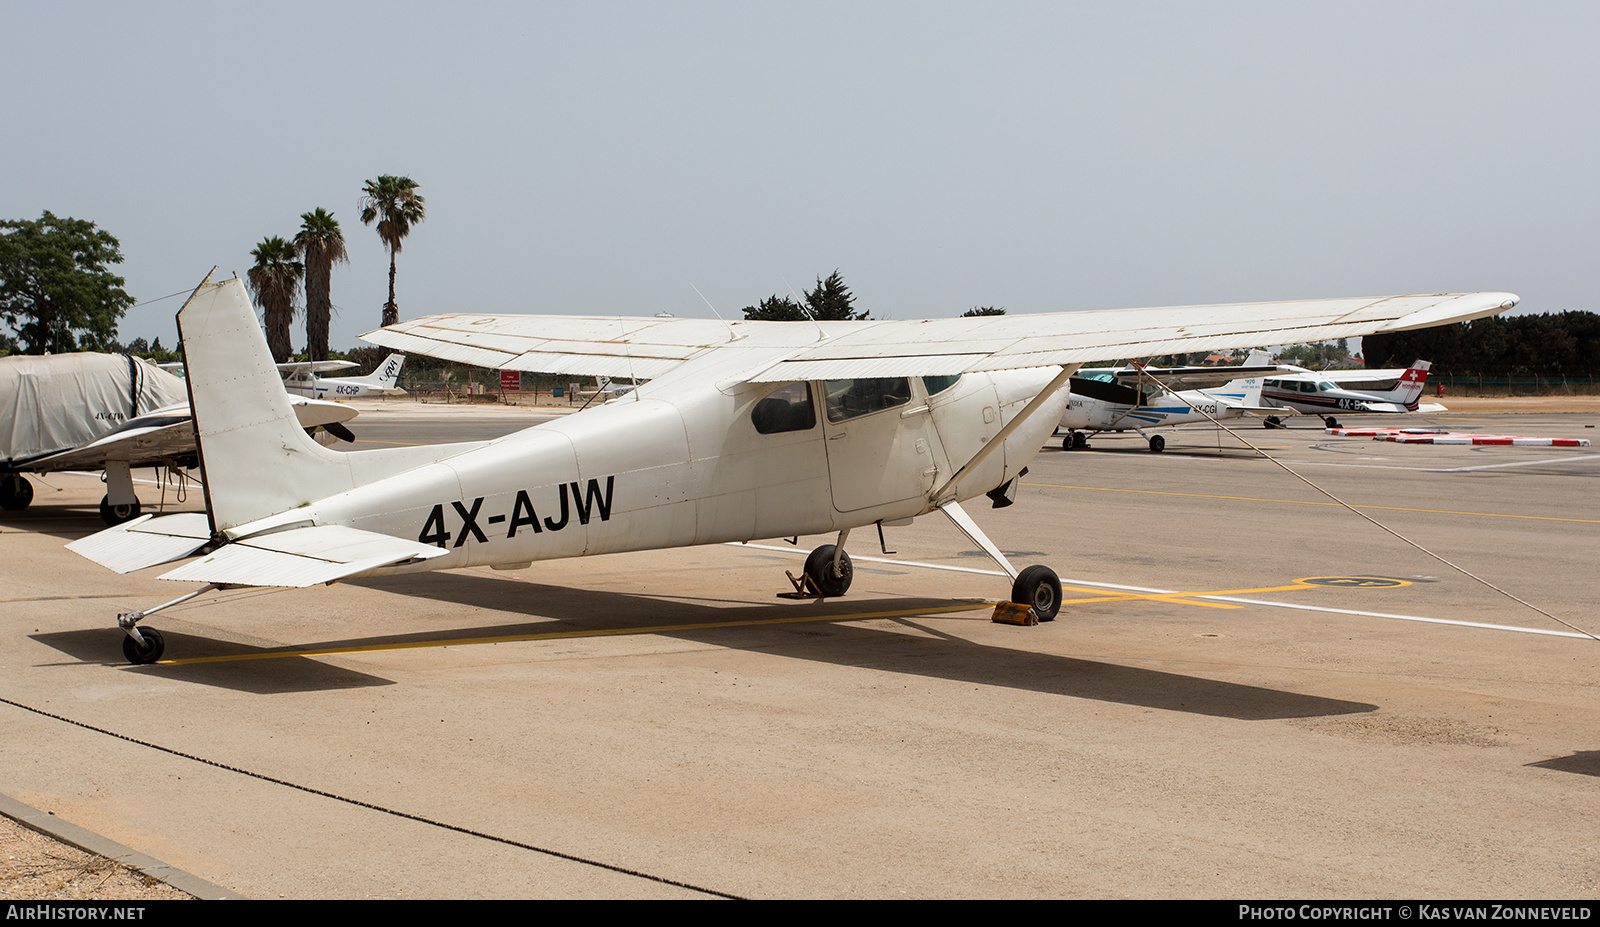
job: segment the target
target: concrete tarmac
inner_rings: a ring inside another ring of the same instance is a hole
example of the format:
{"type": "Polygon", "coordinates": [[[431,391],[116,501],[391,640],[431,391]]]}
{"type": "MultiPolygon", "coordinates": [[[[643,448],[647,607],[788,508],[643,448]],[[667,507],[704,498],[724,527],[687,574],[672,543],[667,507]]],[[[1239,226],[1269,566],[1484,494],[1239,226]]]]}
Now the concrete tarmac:
{"type": "MultiPolygon", "coordinates": [[[[990,623],[988,603],[1007,597],[1010,584],[939,515],[886,531],[887,554],[869,529],[852,534],[857,576],[848,596],[814,603],[775,598],[821,537],[545,562],[507,573],[481,569],[357,581],[324,588],[214,592],[149,619],[167,637],[166,663],[134,668],[123,661],[114,615],[190,591],[149,571],[119,577],[61,548],[99,528],[97,478],[51,475],[27,511],[1,517],[0,792],[250,898],[1087,897],[1590,898],[1600,889],[1600,748],[1599,645],[1482,582],[1592,632],[1600,586],[1600,449],[1404,446],[1327,435],[1303,418],[1286,432],[1246,426],[1239,433],[1369,516],[1481,578],[1476,581],[1374,526],[1212,428],[1167,430],[1167,452],[1151,455],[1137,434],[1094,436],[1091,451],[1042,450],[1010,509],[967,508],[1017,565],[1051,564],[1068,587],[1061,619],[1031,629],[990,623]]],[[[547,413],[390,405],[351,423],[364,446],[491,437],[547,413]]],[[[1405,426],[1594,438],[1590,413],[1408,417],[1405,426]]]]}

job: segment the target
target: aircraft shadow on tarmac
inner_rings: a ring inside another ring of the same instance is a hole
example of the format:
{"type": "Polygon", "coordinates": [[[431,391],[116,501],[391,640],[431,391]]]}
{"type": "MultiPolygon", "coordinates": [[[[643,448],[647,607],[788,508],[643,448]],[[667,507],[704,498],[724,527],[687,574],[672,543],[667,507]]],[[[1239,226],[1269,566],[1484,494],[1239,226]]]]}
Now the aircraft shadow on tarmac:
{"type": "MultiPolygon", "coordinates": [[[[360,637],[303,642],[280,650],[294,651],[364,647],[378,648],[489,638],[602,631],[626,633],[629,624],[651,634],[829,664],[1241,720],[1304,718],[1372,712],[1376,705],[973,642],[945,634],[915,617],[892,618],[912,633],[862,626],[853,617],[864,613],[920,611],[931,615],[973,603],[971,599],[863,597],[713,608],[691,599],[542,585],[465,572],[361,579],[350,583],[391,593],[527,616],[535,620],[396,635],[373,634],[360,637]],[[667,629],[663,627],[712,622],[753,622],[734,627],[667,629]],[[789,619],[803,616],[821,619],[796,623],[789,619]],[[648,616],[622,622],[617,615],[648,616]],[[828,616],[852,621],[848,624],[828,621],[828,616]]],[[[387,685],[393,681],[332,665],[313,656],[249,659],[270,650],[163,630],[170,658],[239,657],[210,663],[121,666],[123,670],[258,694],[387,685]]],[[[34,636],[43,643],[86,662],[120,663],[120,632],[99,628],[34,636]]],[[[1027,636],[1069,628],[1070,617],[1053,625],[1016,629],[1018,648],[1026,646],[1027,636]]],[[[966,620],[988,622],[988,610],[974,610],[966,620]]],[[[352,618],[346,627],[376,624],[352,618]]]]}
{"type": "Polygon", "coordinates": [[[1591,776],[1600,777],[1600,751],[1577,751],[1570,755],[1527,764],[1527,766],[1591,776]]]}

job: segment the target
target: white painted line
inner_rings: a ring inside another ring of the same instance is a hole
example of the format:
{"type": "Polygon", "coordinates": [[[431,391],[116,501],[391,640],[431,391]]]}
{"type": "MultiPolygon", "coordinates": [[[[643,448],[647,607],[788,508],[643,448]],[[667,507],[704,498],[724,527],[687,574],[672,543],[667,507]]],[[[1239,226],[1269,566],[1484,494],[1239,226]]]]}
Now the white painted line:
{"type": "MultiPolygon", "coordinates": [[[[1073,586],[1161,595],[1169,595],[1297,610],[1406,621],[1591,640],[1589,636],[1581,633],[1525,627],[1338,608],[1219,595],[1186,594],[1180,591],[1060,577],[1063,586],[1073,586]]],[[[874,557],[858,557],[852,554],[852,560],[1006,577],[1004,572],[874,557]]],[[[727,546],[741,547],[775,551],[801,557],[809,555],[809,551],[788,547],[730,542],[727,546]]]]}

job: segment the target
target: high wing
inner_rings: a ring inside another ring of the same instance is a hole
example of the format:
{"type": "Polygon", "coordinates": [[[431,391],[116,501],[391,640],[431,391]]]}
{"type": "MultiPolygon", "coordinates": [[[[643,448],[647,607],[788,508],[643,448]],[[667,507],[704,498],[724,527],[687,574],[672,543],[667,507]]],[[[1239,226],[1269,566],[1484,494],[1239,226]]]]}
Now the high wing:
{"type": "Polygon", "coordinates": [[[1121,358],[1318,341],[1427,327],[1491,315],[1514,306],[1518,298],[1506,292],[1333,299],[935,319],[812,323],[654,318],[615,318],[532,315],[438,315],[401,323],[360,336],[373,344],[493,368],[639,379],[656,379],[705,351],[738,347],[783,348],[777,361],[769,353],[742,378],[757,382],[934,375],[1112,361],[1121,358]]]}
{"type": "Polygon", "coordinates": [[[1406,368],[1376,369],[1353,368],[1344,370],[1310,371],[1296,371],[1300,373],[1308,373],[1311,378],[1323,380],[1337,384],[1346,383],[1378,383],[1400,379],[1407,371],[1406,368]]]}
{"type": "Polygon", "coordinates": [[[279,371],[286,374],[305,371],[314,373],[358,367],[358,363],[341,360],[324,360],[312,362],[292,362],[280,363],[276,365],[279,371]]]}
{"type": "Polygon", "coordinates": [[[1127,385],[1132,385],[1153,380],[1170,390],[1189,389],[1198,389],[1221,386],[1240,379],[1275,375],[1293,368],[1276,365],[1261,366],[1241,366],[1213,367],[1193,366],[1166,368],[1120,368],[1114,372],[1118,382],[1127,385]]]}

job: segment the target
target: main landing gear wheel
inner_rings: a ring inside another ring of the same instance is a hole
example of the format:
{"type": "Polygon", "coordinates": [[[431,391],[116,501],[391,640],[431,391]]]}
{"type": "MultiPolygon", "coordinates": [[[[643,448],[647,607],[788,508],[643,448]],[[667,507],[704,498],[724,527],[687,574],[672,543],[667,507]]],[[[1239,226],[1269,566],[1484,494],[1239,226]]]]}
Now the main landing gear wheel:
{"type": "Polygon", "coordinates": [[[804,571],[815,589],[824,597],[835,597],[844,595],[850,586],[853,578],[853,566],[848,553],[840,552],[837,575],[835,575],[833,562],[836,545],[823,545],[815,549],[807,558],[804,571]]]}
{"type": "Polygon", "coordinates": [[[137,665],[143,665],[157,662],[164,651],[164,639],[160,632],[151,628],[140,628],[139,633],[145,640],[145,646],[141,648],[131,635],[125,634],[122,645],[123,653],[130,663],[137,665]]]}
{"type": "Polygon", "coordinates": [[[1087,437],[1083,432],[1077,431],[1072,431],[1063,439],[1062,450],[1083,450],[1089,448],[1087,437]]]}
{"type": "Polygon", "coordinates": [[[100,514],[104,523],[110,526],[115,526],[139,517],[141,511],[140,503],[136,500],[132,503],[127,505],[111,505],[108,495],[102,498],[100,505],[100,514]]]}
{"type": "Polygon", "coordinates": [[[1276,416],[1267,416],[1263,423],[1263,427],[1267,429],[1275,429],[1284,427],[1281,419],[1276,416]]]}
{"type": "Polygon", "coordinates": [[[1325,426],[1329,428],[1336,428],[1340,427],[1339,423],[1334,416],[1326,416],[1324,419],[1325,426]]]}
{"type": "Polygon", "coordinates": [[[1164,449],[1165,445],[1164,436],[1156,435],[1149,438],[1149,450],[1153,453],[1161,453],[1164,449]]]}
{"type": "Polygon", "coordinates": [[[1022,570],[1013,585],[1011,602],[1028,605],[1039,622],[1053,621],[1058,614],[1062,601],[1062,591],[1060,582],[1055,572],[1046,566],[1034,565],[1022,570]]]}
{"type": "Polygon", "coordinates": [[[33,499],[33,489],[30,482],[19,474],[13,474],[0,479],[0,509],[11,511],[18,511],[27,507],[33,499]]]}

